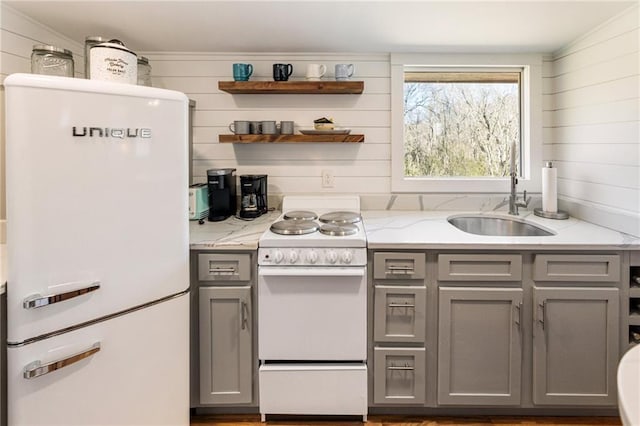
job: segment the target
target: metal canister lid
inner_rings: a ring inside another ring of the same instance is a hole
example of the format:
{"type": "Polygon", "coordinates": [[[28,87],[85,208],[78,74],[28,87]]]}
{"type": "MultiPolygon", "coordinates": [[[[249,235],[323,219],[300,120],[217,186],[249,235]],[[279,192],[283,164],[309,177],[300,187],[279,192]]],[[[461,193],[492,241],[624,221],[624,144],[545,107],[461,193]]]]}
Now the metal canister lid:
{"type": "Polygon", "coordinates": [[[108,38],[100,36],[86,36],[84,40],[85,44],[86,42],[95,43],[104,43],[110,40],[108,38]]]}
{"type": "Polygon", "coordinates": [[[137,54],[131,50],[126,47],[121,41],[116,39],[113,39],[106,42],[101,43],[91,46],[91,49],[98,48],[110,48],[123,51],[132,54],[137,57],[137,54]]]}
{"type": "Polygon", "coordinates": [[[145,65],[149,65],[149,63],[148,58],[147,58],[143,56],[138,56],[138,64],[145,65]]]}
{"type": "Polygon", "coordinates": [[[39,45],[34,45],[33,47],[33,51],[35,52],[39,52],[54,53],[67,56],[71,58],[72,58],[72,52],[69,50],[61,48],[51,45],[45,45],[41,44],[39,45]]]}
{"type": "Polygon", "coordinates": [[[548,168],[552,168],[553,166],[551,161],[549,161],[545,163],[545,167],[548,168]]]}

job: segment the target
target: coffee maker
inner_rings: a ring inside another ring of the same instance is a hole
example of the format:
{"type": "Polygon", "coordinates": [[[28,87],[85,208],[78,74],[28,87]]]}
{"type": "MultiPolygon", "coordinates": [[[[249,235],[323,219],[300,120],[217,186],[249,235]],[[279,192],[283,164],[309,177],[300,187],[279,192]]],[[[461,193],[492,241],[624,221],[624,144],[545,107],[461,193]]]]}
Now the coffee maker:
{"type": "Polygon", "coordinates": [[[207,170],[207,181],[209,193],[209,210],[208,221],[220,221],[236,214],[236,181],[234,173],[236,169],[228,169],[211,169],[207,170]]]}
{"type": "Polygon", "coordinates": [[[267,175],[240,175],[241,195],[241,204],[239,216],[243,218],[255,218],[267,212],[267,175]]]}

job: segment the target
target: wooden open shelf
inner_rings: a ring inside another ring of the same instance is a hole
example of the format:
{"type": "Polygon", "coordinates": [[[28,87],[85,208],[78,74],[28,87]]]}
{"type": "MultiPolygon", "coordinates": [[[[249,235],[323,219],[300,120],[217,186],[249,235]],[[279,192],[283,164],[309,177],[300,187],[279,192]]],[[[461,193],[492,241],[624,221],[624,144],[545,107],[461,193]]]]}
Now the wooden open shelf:
{"type": "Polygon", "coordinates": [[[362,94],[364,87],[364,81],[218,81],[218,89],[233,94],[362,94]]]}
{"type": "Polygon", "coordinates": [[[221,134],[219,137],[219,143],[311,143],[315,142],[326,143],[360,143],[364,142],[364,134],[348,134],[326,135],[271,135],[253,134],[247,135],[221,134]]]}

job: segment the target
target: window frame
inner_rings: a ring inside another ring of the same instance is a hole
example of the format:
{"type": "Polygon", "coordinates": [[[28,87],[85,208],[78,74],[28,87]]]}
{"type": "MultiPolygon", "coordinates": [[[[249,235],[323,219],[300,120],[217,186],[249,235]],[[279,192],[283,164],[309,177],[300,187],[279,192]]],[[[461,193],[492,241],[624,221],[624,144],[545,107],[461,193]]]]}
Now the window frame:
{"type": "Polygon", "coordinates": [[[510,177],[404,177],[404,74],[406,70],[437,68],[449,71],[471,71],[522,68],[521,93],[521,157],[519,171],[519,191],[539,192],[541,183],[542,149],[542,56],[533,54],[391,54],[391,192],[474,193],[501,193],[509,191],[510,177]]]}

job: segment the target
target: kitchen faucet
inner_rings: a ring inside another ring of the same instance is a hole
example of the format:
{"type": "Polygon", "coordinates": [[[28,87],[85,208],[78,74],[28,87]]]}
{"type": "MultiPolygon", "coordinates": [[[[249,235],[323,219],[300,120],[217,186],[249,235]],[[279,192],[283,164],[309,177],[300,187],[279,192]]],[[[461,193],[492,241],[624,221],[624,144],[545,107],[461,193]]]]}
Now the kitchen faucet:
{"type": "Polygon", "coordinates": [[[517,194],[517,188],[516,188],[518,181],[517,176],[517,172],[513,168],[510,173],[511,185],[510,189],[509,204],[509,209],[508,213],[511,215],[519,215],[518,207],[524,207],[526,208],[531,200],[531,197],[527,198],[526,189],[523,193],[523,198],[519,200],[517,194]]]}

